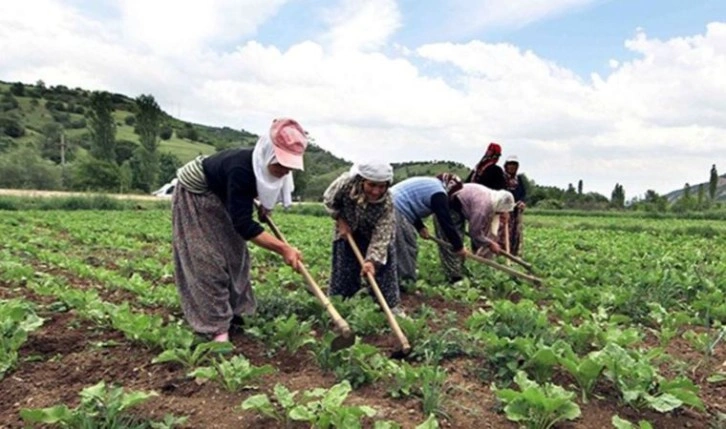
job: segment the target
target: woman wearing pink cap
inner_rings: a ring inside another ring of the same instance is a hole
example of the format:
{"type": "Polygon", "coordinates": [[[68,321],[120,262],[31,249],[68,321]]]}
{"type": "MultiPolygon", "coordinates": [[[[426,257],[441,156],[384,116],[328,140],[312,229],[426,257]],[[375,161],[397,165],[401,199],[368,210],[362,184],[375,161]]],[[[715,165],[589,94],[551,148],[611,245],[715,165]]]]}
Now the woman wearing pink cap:
{"type": "Polygon", "coordinates": [[[175,278],[183,311],[187,321],[196,332],[212,337],[216,341],[228,341],[230,325],[241,323],[241,316],[254,313],[256,303],[251,286],[248,241],[281,255],[287,264],[298,270],[302,256],[299,250],[265,232],[262,226],[253,219],[254,201],[257,197],[264,211],[272,210],[277,201],[290,201],[293,188],[291,170],[303,170],[303,155],[307,145],[307,139],[301,126],[293,119],[278,119],[273,122],[268,135],[262,135],[253,148],[232,148],[207,157],[200,156],[177,171],[178,185],[172,201],[173,252],[175,267],[175,278]]]}

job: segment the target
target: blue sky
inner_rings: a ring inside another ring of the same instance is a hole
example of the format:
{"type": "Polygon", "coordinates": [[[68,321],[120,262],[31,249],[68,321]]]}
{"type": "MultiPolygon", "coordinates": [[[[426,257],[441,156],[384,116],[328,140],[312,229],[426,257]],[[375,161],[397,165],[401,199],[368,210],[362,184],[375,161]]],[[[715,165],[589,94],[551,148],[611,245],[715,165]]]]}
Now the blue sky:
{"type": "MultiPolygon", "coordinates": [[[[651,37],[664,39],[702,32],[707,22],[726,21],[726,2],[715,0],[688,1],[680,0],[643,0],[595,1],[525,25],[489,25],[468,31],[457,31],[456,23],[441,19],[451,15],[449,2],[437,0],[406,0],[399,2],[403,17],[402,27],[391,37],[392,42],[411,47],[445,41],[463,43],[473,40],[482,40],[492,43],[510,43],[557,62],[587,79],[592,72],[606,74],[610,71],[609,60],[627,61],[637,56],[625,48],[624,40],[633,36],[638,28],[642,28],[651,37]]],[[[331,2],[322,0],[298,0],[292,2],[260,27],[256,40],[274,45],[284,49],[304,39],[313,39],[324,30],[324,24],[319,21],[320,11],[330,7],[331,2]]]]}
{"type": "Polygon", "coordinates": [[[208,0],[204,2],[180,2],[172,0],[26,0],[0,3],[0,80],[58,84],[119,92],[132,96],[150,92],[168,112],[194,122],[264,132],[274,116],[295,116],[323,148],[349,160],[363,160],[373,154],[391,162],[440,159],[473,165],[491,140],[502,144],[505,154],[518,154],[524,172],[541,184],[563,187],[582,179],[586,190],[609,195],[616,183],[624,184],[627,199],[642,194],[648,189],[665,192],[707,179],[711,165],[726,169],[726,1],[489,0],[208,0]]]}

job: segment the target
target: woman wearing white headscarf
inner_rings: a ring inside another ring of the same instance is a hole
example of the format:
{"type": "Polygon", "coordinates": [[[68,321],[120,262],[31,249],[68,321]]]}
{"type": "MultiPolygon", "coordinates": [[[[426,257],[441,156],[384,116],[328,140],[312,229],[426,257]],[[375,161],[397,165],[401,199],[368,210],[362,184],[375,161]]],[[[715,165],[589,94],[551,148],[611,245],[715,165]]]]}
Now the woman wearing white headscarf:
{"type": "Polygon", "coordinates": [[[201,156],[177,170],[178,185],[172,200],[173,251],[175,267],[175,279],[180,296],[181,306],[187,321],[196,332],[213,337],[214,341],[228,341],[230,325],[240,323],[241,316],[253,313],[256,305],[251,286],[248,241],[281,255],[287,264],[298,270],[302,255],[298,250],[268,233],[253,218],[255,197],[267,212],[280,200],[289,201],[292,190],[291,170],[303,168],[303,154],[307,146],[307,139],[301,126],[291,118],[274,120],[268,134],[260,137],[254,148],[233,148],[205,157],[201,156]]]}
{"type": "Polygon", "coordinates": [[[394,220],[394,207],[389,189],[393,179],[393,168],[387,163],[372,162],[356,164],[347,172],[338,177],[324,192],[324,205],[336,222],[335,237],[333,243],[333,258],[329,294],[349,297],[355,294],[361,287],[361,273],[373,274],[389,306],[395,313],[402,314],[399,304],[400,300],[395,253],[393,243],[395,227],[394,220]],[[365,263],[361,269],[357,260],[345,237],[350,233],[364,256],[365,263]]]}
{"type": "MultiPolygon", "coordinates": [[[[487,256],[501,252],[501,248],[497,241],[500,222],[500,218],[507,222],[509,212],[514,208],[514,198],[510,192],[502,190],[492,190],[480,184],[465,183],[460,190],[452,194],[450,204],[451,209],[469,223],[469,234],[473,247],[479,255],[487,256]]],[[[446,248],[440,247],[440,254],[444,268],[449,281],[454,282],[461,279],[463,271],[463,261],[446,248]]]]}

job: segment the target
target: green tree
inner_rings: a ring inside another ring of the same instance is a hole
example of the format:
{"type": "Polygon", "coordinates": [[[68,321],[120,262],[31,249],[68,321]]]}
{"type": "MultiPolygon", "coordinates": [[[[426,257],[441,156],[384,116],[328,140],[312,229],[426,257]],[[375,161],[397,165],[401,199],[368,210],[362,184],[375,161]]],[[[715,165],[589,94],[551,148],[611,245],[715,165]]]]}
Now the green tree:
{"type": "Polygon", "coordinates": [[[713,164],[711,170],[710,169],[709,191],[709,195],[711,200],[714,200],[716,196],[717,186],[718,188],[718,175],[717,170],[715,164],[713,164]]]}
{"type": "Polygon", "coordinates": [[[0,129],[4,135],[14,138],[22,137],[25,133],[25,129],[23,125],[16,119],[12,118],[0,118],[0,129]]]}
{"type": "Polygon", "coordinates": [[[90,100],[89,121],[90,119],[89,128],[91,135],[91,146],[90,151],[91,155],[100,160],[110,162],[115,162],[116,155],[115,150],[115,143],[116,125],[113,116],[113,106],[111,94],[107,92],[100,92],[96,91],[91,94],[90,100]]]}
{"type": "Polygon", "coordinates": [[[611,195],[611,203],[613,207],[618,208],[623,208],[625,201],[625,194],[623,186],[618,183],[616,183],[611,195]]]}
{"type": "Polygon", "coordinates": [[[126,161],[121,164],[120,169],[120,173],[119,182],[120,180],[119,191],[121,193],[125,193],[129,192],[132,188],[133,176],[133,172],[131,168],[130,161],[126,161]]]}
{"type": "Polygon", "coordinates": [[[121,168],[113,161],[102,160],[92,157],[84,157],[74,163],[73,174],[73,188],[78,190],[91,191],[100,191],[115,192],[120,188],[121,182],[121,168]]]}
{"type": "Polygon", "coordinates": [[[647,190],[643,201],[645,204],[645,209],[648,211],[665,212],[667,209],[668,201],[666,197],[659,195],[656,191],[652,190],[647,190]]]}
{"type": "Polygon", "coordinates": [[[150,192],[154,186],[157,175],[158,165],[158,160],[156,160],[154,155],[149,153],[143,146],[138,146],[129,162],[132,173],[132,188],[146,192],[150,192]]]}
{"type": "Polygon", "coordinates": [[[60,168],[48,160],[42,159],[39,152],[31,145],[23,145],[4,154],[0,159],[0,187],[5,188],[30,189],[56,189],[60,188],[61,180],[61,172],[60,168]]]}
{"type": "Polygon", "coordinates": [[[160,166],[159,171],[159,183],[165,183],[170,182],[176,175],[177,169],[181,167],[182,163],[179,158],[175,155],[167,152],[163,152],[160,154],[159,161],[160,166]]]}
{"type": "Polygon", "coordinates": [[[294,173],[292,172],[289,174],[294,174],[293,177],[295,189],[294,191],[294,195],[302,199],[305,194],[309,180],[309,172],[305,171],[295,171],[294,173]]]}
{"type": "Polygon", "coordinates": [[[139,144],[133,141],[123,139],[116,142],[116,164],[121,165],[125,162],[131,159],[133,155],[135,150],[139,147],[139,144]]]}
{"type": "Polygon", "coordinates": [[[578,182],[578,184],[577,191],[578,195],[582,195],[583,191],[583,181],[581,178],[578,182]]]}
{"type": "Polygon", "coordinates": [[[702,210],[705,202],[705,191],[704,186],[703,184],[699,184],[698,188],[697,197],[697,208],[702,210]]]}
{"type": "Polygon", "coordinates": [[[25,95],[25,88],[22,82],[17,82],[13,84],[12,84],[10,88],[10,91],[13,95],[21,97],[25,95]]]}
{"type": "Polygon", "coordinates": [[[55,122],[45,123],[42,129],[42,134],[37,141],[38,146],[42,157],[51,160],[57,164],[61,164],[61,135],[63,131],[63,127],[59,124],[55,122]]]}
{"type": "Polygon", "coordinates": [[[691,194],[691,188],[689,183],[686,183],[683,189],[682,195],[672,206],[672,210],[676,212],[686,212],[694,209],[696,204],[694,198],[691,194]]]}
{"type": "Polygon", "coordinates": [[[163,140],[168,140],[172,137],[173,133],[173,131],[172,127],[167,124],[164,124],[160,129],[159,137],[163,140]]]}
{"type": "Polygon", "coordinates": [[[149,192],[157,183],[157,179],[159,170],[158,145],[158,138],[162,117],[162,111],[152,95],[142,95],[136,98],[136,128],[140,141],[140,148],[136,150],[135,154],[137,170],[133,168],[134,162],[132,162],[132,169],[134,172],[134,187],[149,192]]]}

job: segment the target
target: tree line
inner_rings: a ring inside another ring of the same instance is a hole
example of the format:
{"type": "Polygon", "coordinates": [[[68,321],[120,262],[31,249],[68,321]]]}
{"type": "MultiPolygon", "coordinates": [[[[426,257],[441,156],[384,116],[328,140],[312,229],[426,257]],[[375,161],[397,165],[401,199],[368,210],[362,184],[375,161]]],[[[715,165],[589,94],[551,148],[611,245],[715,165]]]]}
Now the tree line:
{"type": "MultiPolygon", "coordinates": [[[[248,146],[253,145],[257,137],[243,130],[198,126],[176,120],[164,113],[152,95],[143,94],[134,99],[103,91],[89,91],[58,86],[47,88],[41,80],[35,86],[13,83],[0,97],[0,187],[15,188],[85,190],[115,192],[148,192],[171,180],[182,163],[176,155],[159,151],[160,140],[169,140],[174,133],[181,138],[213,144],[218,151],[239,145],[248,146]],[[33,116],[43,100],[45,109],[53,121],[43,121],[30,130],[33,137],[28,145],[17,143],[30,138],[21,119],[16,112],[20,110],[24,116],[33,116]],[[117,123],[132,127],[139,143],[117,136],[117,123]],[[22,111],[21,101],[27,102],[29,111],[22,111]],[[71,130],[87,130],[81,134],[71,134],[71,130]],[[120,111],[131,113],[119,120],[120,111]]],[[[675,202],[649,189],[642,198],[627,199],[624,187],[617,182],[609,198],[596,192],[585,192],[583,180],[563,188],[538,184],[524,174],[520,175],[527,191],[527,204],[531,207],[547,209],[604,210],[608,209],[665,212],[701,211],[720,207],[718,200],[718,172],[713,164],[707,186],[702,184],[693,189],[687,183],[675,202]]],[[[306,171],[295,173],[296,195],[303,200],[318,200],[329,183],[351,164],[316,145],[313,138],[312,143],[305,155],[306,171]]],[[[446,161],[426,162],[407,162],[394,164],[396,182],[412,176],[433,175],[445,171],[453,172],[465,177],[469,169],[462,164],[446,161]]]]}
{"type": "MultiPolygon", "coordinates": [[[[113,94],[103,91],[89,93],[88,106],[70,106],[59,101],[46,102],[47,109],[54,113],[60,108],[84,113],[84,124],[89,132],[80,138],[69,138],[63,123],[56,120],[45,123],[39,131],[35,140],[23,145],[7,138],[15,136],[3,129],[5,136],[0,142],[0,151],[5,152],[0,161],[0,186],[16,188],[62,189],[119,192],[139,191],[148,192],[160,183],[170,180],[181,163],[176,156],[158,151],[160,133],[164,114],[152,95],[142,95],[136,98],[131,107],[134,112],[135,131],[140,143],[116,139],[115,100],[113,94]]],[[[5,118],[6,123],[14,120],[5,118]]]]}

